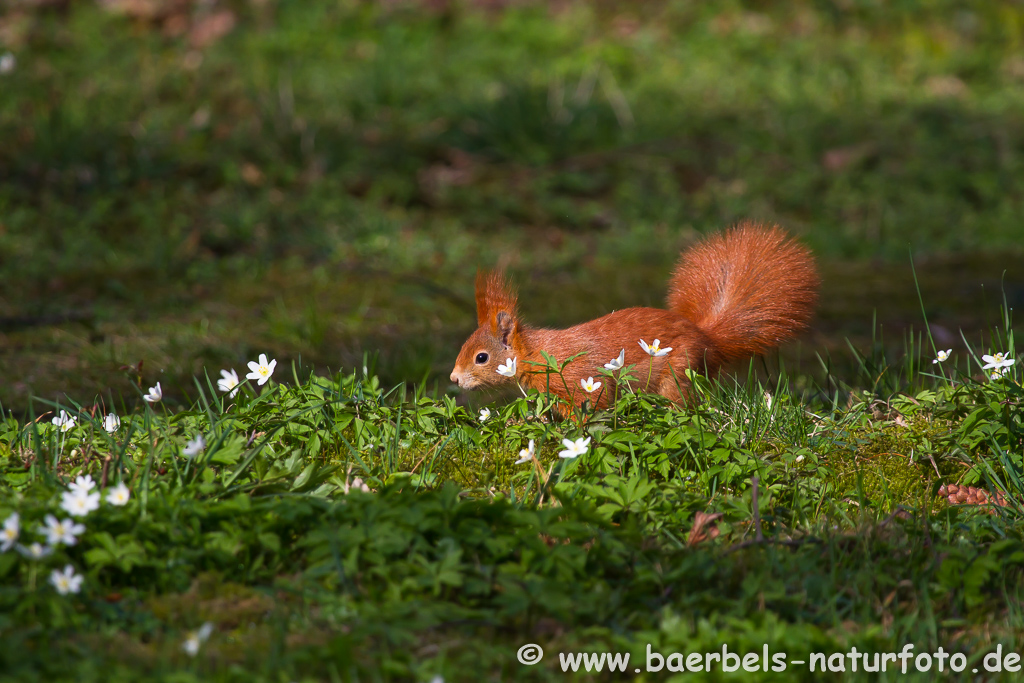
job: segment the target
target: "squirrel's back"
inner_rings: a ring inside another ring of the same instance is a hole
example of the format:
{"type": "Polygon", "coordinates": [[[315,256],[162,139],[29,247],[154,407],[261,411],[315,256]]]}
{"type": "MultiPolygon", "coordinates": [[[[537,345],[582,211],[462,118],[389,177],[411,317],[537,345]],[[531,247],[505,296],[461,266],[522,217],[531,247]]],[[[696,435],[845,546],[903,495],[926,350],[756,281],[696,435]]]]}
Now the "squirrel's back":
{"type": "Polygon", "coordinates": [[[812,256],[807,249],[787,236],[778,226],[759,224],[747,221],[731,229],[711,236],[683,253],[669,282],[668,309],[687,317],[712,339],[721,363],[762,353],[793,337],[807,326],[817,300],[819,281],[812,256]]]}

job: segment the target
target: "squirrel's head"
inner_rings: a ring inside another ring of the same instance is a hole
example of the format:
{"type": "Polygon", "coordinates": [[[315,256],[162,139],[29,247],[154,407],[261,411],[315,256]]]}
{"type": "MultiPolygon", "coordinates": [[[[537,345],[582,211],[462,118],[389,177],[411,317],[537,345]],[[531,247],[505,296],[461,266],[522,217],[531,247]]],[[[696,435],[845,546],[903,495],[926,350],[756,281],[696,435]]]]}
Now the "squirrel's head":
{"type": "Polygon", "coordinates": [[[520,326],[518,318],[516,297],[501,274],[496,272],[479,272],[476,281],[476,299],[479,327],[465,342],[459,354],[450,379],[464,389],[472,389],[483,386],[490,386],[513,382],[514,378],[499,373],[499,366],[507,366],[508,359],[516,359],[516,349],[520,349],[520,326]]]}

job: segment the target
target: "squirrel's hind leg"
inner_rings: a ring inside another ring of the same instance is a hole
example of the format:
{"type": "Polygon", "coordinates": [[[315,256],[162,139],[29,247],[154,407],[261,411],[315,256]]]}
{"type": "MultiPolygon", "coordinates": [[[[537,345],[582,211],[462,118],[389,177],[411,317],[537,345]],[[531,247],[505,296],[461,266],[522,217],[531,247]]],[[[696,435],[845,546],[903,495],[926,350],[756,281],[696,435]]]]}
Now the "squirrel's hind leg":
{"type": "MultiPolygon", "coordinates": [[[[668,366],[660,377],[657,386],[650,389],[669,399],[680,408],[695,408],[700,402],[700,396],[693,388],[692,383],[685,370],[693,370],[697,372],[696,368],[689,367],[682,369],[676,364],[668,366]]],[[[709,377],[718,372],[718,368],[705,366],[699,371],[702,376],[709,377]]]]}
{"type": "Polygon", "coordinates": [[[694,404],[693,394],[690,382],[684,374],[667,370],[662,376],[656,390],[661,395],[667,398],[680,407],[686,407],[694,404]]]}

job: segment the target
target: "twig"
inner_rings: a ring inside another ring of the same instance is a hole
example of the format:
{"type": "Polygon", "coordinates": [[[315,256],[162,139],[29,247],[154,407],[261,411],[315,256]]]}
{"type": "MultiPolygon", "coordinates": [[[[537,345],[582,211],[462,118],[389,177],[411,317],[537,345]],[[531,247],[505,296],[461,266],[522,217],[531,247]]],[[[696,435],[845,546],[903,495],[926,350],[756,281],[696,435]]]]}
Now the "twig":
{"type": "Polygon", "coordinates": [[[105,489],[107,485],[108,475],[108,470],[112,457],[108,455],[104,458],[102,468],[101,474],[100,489],[105,489]]]}

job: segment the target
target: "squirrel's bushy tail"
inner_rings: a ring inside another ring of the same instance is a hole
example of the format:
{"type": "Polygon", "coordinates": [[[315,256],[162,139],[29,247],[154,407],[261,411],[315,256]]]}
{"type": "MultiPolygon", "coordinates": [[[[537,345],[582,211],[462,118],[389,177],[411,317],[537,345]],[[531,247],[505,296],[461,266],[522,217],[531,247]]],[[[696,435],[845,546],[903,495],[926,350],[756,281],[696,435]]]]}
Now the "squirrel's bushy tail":
{"type": "Polygon", "coordinates": [[[695,322],[712,339],[715,358],[707,359],[716,365],[762,353],[793,337],[807,325],[817,299],[819,280],[810,252],[785,234],[778,226],[744,222],[729,230],[712,236],[683,253],[669,282],[668,308],[695,322]]]}

